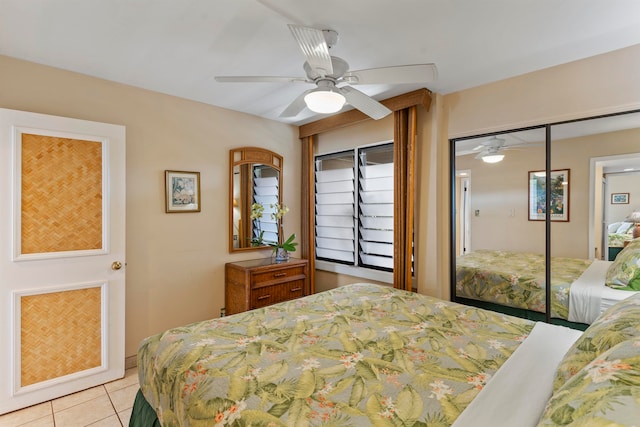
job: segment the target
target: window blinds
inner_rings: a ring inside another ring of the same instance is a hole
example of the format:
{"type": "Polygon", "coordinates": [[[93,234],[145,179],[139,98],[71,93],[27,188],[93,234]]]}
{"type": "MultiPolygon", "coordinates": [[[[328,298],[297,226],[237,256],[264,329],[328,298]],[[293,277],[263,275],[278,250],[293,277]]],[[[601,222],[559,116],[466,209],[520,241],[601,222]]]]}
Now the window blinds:
{"type": "Polygon", "coordinates": [[[263,168],[257,166],[254,170],[254,203],[260,203],[264,208],[262,218],[254,220],[253,227],[253,234],[254,238],[258,238],[261,231],[264,232],[262,240],[266,243],[278,243],[278,232],[276,220],[271,218],[271,213],[274,213],[276,209],[270,206],[278,203],[278,178],[273,176],[271,177],[262,177],[263,168]]]}
{"type": "Polygon", "coordinates": [[[381,144],[346,152],[316,157],[315,183],[316,211],[316,259],[331,261],[388,271],[393,271],[394,241],[394,181],[393,144],[381,144]],[[360,159],[356,166],[355,158],[360,159]]]}
{"type": "Polygon", "coordinates": [[[355,176],[353,155],[349,154],[345,157],[332,157],[316,161],[316,258],[325,259],[352,264],[355,263],[355,198],[354,194],[355,190],[354,180],[355,176]]]}
{"type": "Polygon", "coordinates": [[[394,220],[393,216],[394,210],[394,171],[392,146],[388,145],[381,151],[376,148],[376,155],[365,149],[360,152],[359,179],[359,232],[360,236],[359,255],[361,265],[393,271],[394,235],[394,220]],[[375,161],[371,161],[375,156],[375,161]]]}

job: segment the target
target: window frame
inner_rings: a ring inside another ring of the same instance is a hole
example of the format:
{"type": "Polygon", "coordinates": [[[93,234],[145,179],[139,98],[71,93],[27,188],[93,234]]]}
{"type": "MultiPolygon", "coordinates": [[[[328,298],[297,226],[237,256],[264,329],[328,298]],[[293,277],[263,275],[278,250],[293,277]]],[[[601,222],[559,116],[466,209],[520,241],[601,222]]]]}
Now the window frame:
{"type": "MultiPolygon", "coordinates": [[[[338,157],[342,154],[349,155],[353,158],[354,187],[353,224],[354,261],[341,261],[317,256],[317,241],[314,249],[316,269],[386,283],[393,284],[393,269],[384,268],[363,263],[360,256],[362,238],[361,234],[360,205],[360,152],[386,146],[390,147],[393,154],[394,140],[386,140],[379,142],[357,146],[350,149],[314,154],[314,218],[317,223],[317,179],[316,175],[318,161],[324,158],[338,157]]],[[[317,240],[317,230],[313,229],[315,234],[317,240]]]]}

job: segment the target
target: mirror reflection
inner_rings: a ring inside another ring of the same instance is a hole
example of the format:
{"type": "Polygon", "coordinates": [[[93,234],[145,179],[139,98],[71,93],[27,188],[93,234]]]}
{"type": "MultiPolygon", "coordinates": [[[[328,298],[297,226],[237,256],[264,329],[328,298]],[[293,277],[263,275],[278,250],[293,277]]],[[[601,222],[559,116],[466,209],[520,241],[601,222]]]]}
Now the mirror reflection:
{"type": "Polygon", "coordinates": [[[492,308],[491,304],[519,309],[544,312],[545,296],[544,284],[545,266],[545,222],[539,221],[540,213],[535,196],[536,190],[529,179],[529,172],[536,178],[538,173],[545,170],[545,128],[537,128],[455,141],[456,210],[456,272],[455,297],[460,301],[486,303],[485,307],[492,308]]]}
{"type": "Polygon", "coordinates": [[[606,285],[612,262],[634,238],[633,231],[640,216],[640,112],[595,118],[550,126],[550,172],[546,171],[545,128],[453,140],[455,155],[454,249],[452,294],[455,300],[535,319],[546,312],[545,220],[547,177],[551,188],[550,211],[550,316],[553,323],[589,324],[610,304],[629,295],[628,291],[606,285]]]}
{"type": "Polygon", "coordinates": [[[230,216],[231,220],[230,235],[230,251],[237,251],[262,249],[270,243],[278,242],[280,238],[276,221],[270,214],[276,211],[276,206],[282,198],[282,183],[281,177],[283,160],[281,156],[268,150],[252,147],[245,147],[230,150],[231,165],[230,216]]]}

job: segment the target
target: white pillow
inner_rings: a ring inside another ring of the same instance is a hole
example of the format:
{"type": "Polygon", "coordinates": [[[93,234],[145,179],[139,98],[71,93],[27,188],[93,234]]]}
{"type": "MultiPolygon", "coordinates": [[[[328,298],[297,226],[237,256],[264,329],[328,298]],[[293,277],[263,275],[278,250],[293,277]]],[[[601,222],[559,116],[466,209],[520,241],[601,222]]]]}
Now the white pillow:
{"type": "Polygon", "coordinates": [[[616,222],[609,225],[608,226],[608,233],[616,233],[618,229],[623,223],[621,222],[616,222]]]}
{"type": "Polygon", "coordinates": [[[627,233],[631,227],[635,224],[627,222],[622,222],[618,229],[617,229],[616,233],[623,234],[627,233]]]}

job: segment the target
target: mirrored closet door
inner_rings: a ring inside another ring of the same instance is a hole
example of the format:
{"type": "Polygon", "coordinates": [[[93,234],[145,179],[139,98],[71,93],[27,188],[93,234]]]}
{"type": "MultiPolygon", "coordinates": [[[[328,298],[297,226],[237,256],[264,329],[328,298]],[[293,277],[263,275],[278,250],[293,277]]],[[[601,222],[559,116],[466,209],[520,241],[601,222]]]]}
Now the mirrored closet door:
{"type": "Polygon", "coordinates": [[[568,321],[582,324],[590,323],[589,316],[599,311],[599,301],[576,302],[573,307],[581,312],[570,310],[570,301],[581,292],[569,292],[578,279],[595,274],[600,288],[606,291],[604,275],[611,261],[632,238],[634,212],[640,214],[640,175],[640,112],[633,112],[502,133],[452,140],[452,218],[452,299],[458,301],[538,320],[553,320],[556,324],[568,321]]]}

